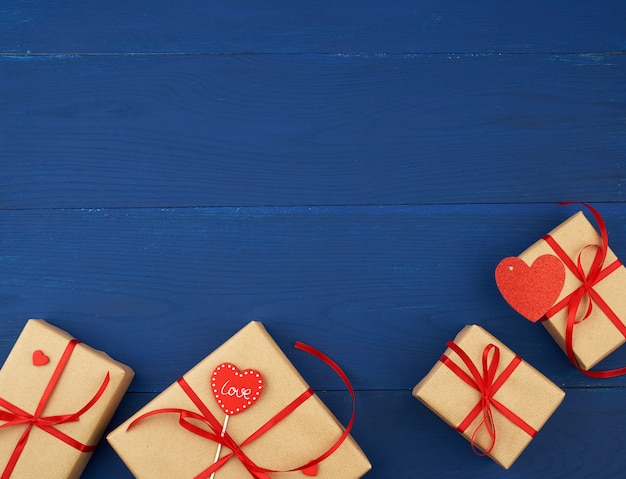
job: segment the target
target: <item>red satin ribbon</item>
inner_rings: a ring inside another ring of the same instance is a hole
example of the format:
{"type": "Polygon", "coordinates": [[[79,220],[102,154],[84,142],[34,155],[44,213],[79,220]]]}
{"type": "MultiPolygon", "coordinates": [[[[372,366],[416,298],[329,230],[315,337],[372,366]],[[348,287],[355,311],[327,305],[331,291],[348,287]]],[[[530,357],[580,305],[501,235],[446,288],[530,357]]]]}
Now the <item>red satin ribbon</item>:
{"type": "Polygon", "coordinates": [[[495,399],[494,396],[521,362],[521,358],[516,355],[498,377],[496,377],[500,359],[500,350],[495,344],[488,344],[484,349],[482,355],[482,375],[469,357],[458,345],[449,341],[446,346],[453,350],[461,359],[469,371],[470,375],[446,355],[442,355],[440,361],[455,373],[463,381],[481,393],[481,398],[462,422],[457,426],[457,431],[463,433],[482,412],[483,417],[472,433],[470,443],[473,451],[480,456],[488,455],[493,449],[496,442],[496,430],[493,415],[492,406],[505,416],[509,420],[533,438],[537,431],[504,405],[495,399]],[[488,448],[481,452],[477,449],[476,436],[484,426],[491,440],[488,448]]]}
{"type": "Polygon", "coordinates": [[[19,440],[2,474],[0,479],[9,479],[25,447],[32,429],[37,427],[81,452],[92,452],[96,446],[83,444],[55,428],[55,426],[66,423],[78,421],[82,415],[97,403],[108,385],[110,378],[109,372],[107,373],[100,388],[90,400],[81,409],[74,413],[54,416],[41,416],[66,366],[75,347],[81,342],[73,338],[68,344],[39,402],[34,414],[29,413],[0,397],[0,405],[5,411],[0,410],[0,421],[6,422],[0,425],[0,429],[13,426],[26,424],[27,426],[19,440]]]}
{"type": "MultiPolygon", "coordinates": [[[[548,319],[563,309],[567,307],[567,316],[565,342],[566,353],[570,361],[581,373],[594,378],[609,378],[626,374],[626,367],[602,371],[587,371],[580,367],[573,350],[573,335],[575,326],[589,317],[592,311],[594,304],[598,306],[625,338],[626,336],[626,327],[620,319],[594,288],[597,284],[623,265],[618,258],[608,266],[604,266],[608,249],[608,233],[604,222],[600,214],[592,207],[585,203],[580,203],[589,209],[595,218],[600,231],[601,241],[600,245],[591,244],[584,247],[578,254],[576,262],[573,261],[554,239],[549,234],[543,237],[559,258],[581,283],[579,287],[556,304],[547,312],[542,320],[548,319]],[[587,248],[595,248],[596,252],[589,271],[585,272],[582,263],[582,255],[587,248]],[[578,319],[580,307],[586,297],[588,301],[587,310],[582,318],[578,319]]],[[[559,205],[568,205],[574,202],[564,202],[559,205]]]]}
{"type": "Polygon", "coordinates": [[[215,463],[197,475],[193,479],[207,479],[235,456],[255,479],[270,479],[269,473],[290,472],[302,471],[307,476],[316,476],[318,464],[334,453],[341,445],[349,435],[353,425],[356,411],[355,396],[353,388],[347,376],[335,362],[327,356],[316,349],[300,342],[296,342],[294,347],[315,356],[329,366],[343,380],[352,398],[352,415],[347,427],[342,434],[328,450],[318,457],[301,466],[286,470],[278,470],[270,469],[259,466],[244,453],[243,448],[263,435],[292,413],[309,398],[315,394],[310,387],[240,444],[239,444],[226,432],[221,436],[222,426],[206,405],[184,379],[180,378],[177,382],[189,398],[198,409],[200,413],[178,408],[166,408],[154,410],[140,416],[130,423],[127,430],[129,430],[141,421],[155,415],[166,413],[174,413],[179,415],[179,424],[192,433],[204,438],[220,444],[232,451],[228,454],[222,457],[215,463]],[[195,424],[201,423],[207,426],[210,430],[203,429],[195,424]]]}

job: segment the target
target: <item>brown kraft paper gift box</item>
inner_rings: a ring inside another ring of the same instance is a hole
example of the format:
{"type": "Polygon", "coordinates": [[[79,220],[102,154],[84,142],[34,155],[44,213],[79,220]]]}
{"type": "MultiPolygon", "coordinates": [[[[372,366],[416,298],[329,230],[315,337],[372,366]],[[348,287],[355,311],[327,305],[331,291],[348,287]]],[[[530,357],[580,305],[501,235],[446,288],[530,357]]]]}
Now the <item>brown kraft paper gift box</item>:
{"type": "MultiPolygon", "coordinates": [[[[214,370],[223,363],[232,363],[241,371],[252,369],[261,373],[264,381],[263,392],[250,409],[229,417],[227,432],[238,446],[309,387],[260,322],[251,322],[198,364],[129,419],[108,435],[107,439],[135,476],[140,479],[191,479],[202,475],[213,463],[218,446],[216,442],[192,433],[180,425],[178,414],[159,413],[139,420],[129,429],[134,420],[147,413],[167,408],[178,408],[196,413],[201,411],[180,386],[180,381],[184,380],[221,425],[226,417],[218,405],[211,389],[211,377],[214,370]]],[[[305,477],[301,471],[283,472],[307,464],[327,451],[342,435],[344,428],[314,393],[281,421],[257,439],[241,448],[258,467],[282,471],[267,473],[273,479],[305,477]]],[[[372,466],[354,440],[349,436],[337,449],[318,465],[317,479],[354,479],[362,477],[372,466]]],[[[215,474],[216,479],[240,479],[253,476],[237,457],[232,457],[215,474]]],[[[219,457],[223,457],[231,452],[225,445],[219,457]]],[[[201,428],[208,430],[208,426],[202,423],[201,428]]]]}
{"type": "MultiPolygon", "coordinates": [[[[503,405],[530,427],[534,433],[540,430],[562,401],[565,394],[562,390],[523,360],[515,359],[516,355],[511,350],[482,328],[474,325],[464,327],[454,340],[454,344],[465,352],[479,371],[483,372],[482,359],[486,347],[490,344],[497,346],[500,356],[495,376],[496,380],[502,375],[503,371],[511,366],[514,360],[520,361],[493,396],[493,399],[503,405]]],[[[457,431],[460,426],[481,403],[481,393],[467,383],[442,361],[446,357],[470,376],[470,371],[456,352],[449,347],[441,358],[431,370],[413,389],[413,395],[457,431]]],[[[508,470],[534,437],[508,418],[497,408],[492,405],[491,409],[496,436],[494,443],[483,425],[479,428],[483,418],[482,409],[463,431],[458,431],[471,442],[474,434],[474,448],[479,451],[488,451],[493,443],[493,447],[488,455],[497,463],[508,470]]],[[[493,349],[488,357],[493,358],[493,349]]]]}
{"type": "MultiPolygon", "coordinates": [[[[597,304],[593,305],[590,316],[576,324],[574,329],[572,349],[580,367],[585,370],[589,370],[624,343],[626,339],[597,304]]],[[[578,212],[548,233],[576,264],[579,253],[589,245],[601,245],[601,239],[598,233],[582,212],[578,212]]],[[[626,316],[626,268],[622,265],[593,287],[623,323],[626,316]]],[[[564,351],[567,316],[567,306],[541,323],[564,351]]],[[[530,265],[540,256],[548,254],[555,255],[554,249],[542,238],[520,254],[519,258],[530,265]]],[[[565,267],[565,282],[557,303],[582,284],[568,267],[565,267]]],[[[595,252],[594,248],[581,255],[583,267],[587,272],[595,252]]],[[[608,247],[605,265],[613,263],[617,258],[612,250],[608,247]]],[[[588,307],[583,302],[579,316],[584,315],[588,307]]]]}
{"type": "Polygon", "coordinates": [[[91,450],[99,440],[135,374],[130,368],[112,359],[106,354],[77,341],[68,334],[42,320],[28,320],[0,372],[0,427],[0,453],[0,476],[15,478],[78,479],[91,456],[91,450]],[[69,443],[88,446],[83,453],[69,443]],[[67,415],[75,415],[66,423],[61,416],[67,415]],[[55,371],[61,371],[58,381],[54,382],[55,371]],[[18,444],[24,436],[26,440],[22,449],[18,444]],[[23,422],[26,418],[31,421],[30,425],[23,422]]]}

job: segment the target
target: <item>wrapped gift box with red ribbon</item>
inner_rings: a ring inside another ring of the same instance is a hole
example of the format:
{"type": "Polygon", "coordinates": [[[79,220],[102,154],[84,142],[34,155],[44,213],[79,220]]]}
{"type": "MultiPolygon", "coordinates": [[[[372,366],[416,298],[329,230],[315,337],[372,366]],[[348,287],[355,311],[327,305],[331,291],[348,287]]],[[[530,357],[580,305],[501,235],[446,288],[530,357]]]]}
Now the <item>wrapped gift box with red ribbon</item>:
{"type": "MultiPolygon", "coordinates": [[[[312,476],[322,479],[355,479],[364,475],[372,466],[349,433],[355,415],[345,429],[310,388],[260,323],[251,322],[110,434],[107,440],[138,479],[179,478],[199,479],[290,478],[312,476]]],[[[328,357],[305,345],[297,344],[298,348],[307,351],[321,359],[340,375],[354,396],[345,374],[328,357]]]]}
{"type": "Polygon", "coordinates": [[[472,325],[464,328],[452,342],[448,342],[448,348],[426,377],[415,386],[413,395],[470,441],[472,449],[479,455],[487,455],[507,470],[523,451],[563,400],[565,393],[558,387],[481,327],[472,325]]]}
{"type": "Polygon", "coordinates": [[[133,371],[102,352],[85,345],[68,334],[42,320],[29,320],[0,371],[0,478],[37,478],[56,479],[79,478],[104,430],[133,378],[133,371]]]}
{"type": "Polygon", "coordinates": [[[523,316],[532,321],[540,321],[579,370],[590,377],[610,377],[626,373],[626,369],[593,372],[588,371],[626,341],[626,269],[608,246],[608,233],[603,220],[597,211],[588,205],[584,205],[593,215],[599,226],[600,235],[582,212],[575,214],[531,246],[517,257],[504,258],[496,269],[496,281],[501,292],[509,304],[523,316]]]}

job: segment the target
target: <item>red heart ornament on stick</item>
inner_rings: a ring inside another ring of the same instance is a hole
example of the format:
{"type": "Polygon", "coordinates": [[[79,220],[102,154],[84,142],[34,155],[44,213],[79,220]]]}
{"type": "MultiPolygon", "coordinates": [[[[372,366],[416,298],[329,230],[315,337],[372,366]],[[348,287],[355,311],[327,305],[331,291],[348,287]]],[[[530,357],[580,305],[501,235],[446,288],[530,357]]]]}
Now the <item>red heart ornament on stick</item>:
{"type": "Polygon", "coordinates": [[[258,371],[252,369],[248,369],[241,371],[234,365],[230,363],[223,363],[216,367],[211,377],[211,388],[217,403],[226,415],[231,416],[249,409],[257,400],[261,394],[264,384],[262,376],[258,371]]]}
{"type": "Polygon", "coordinates": [[[41,366],[46,365],[49,361],[49,357],[43,353],[44,352],[40,350],[36,350],[35,352],[34,350],[32,357],[32,361],[34,366],[41,366]]]}
{"type": "Polygon", "coordinates": [[[562,290],[565,280],[565,268],[562,262],[555,256],[547,254],[537,257],[532,265],[528,266],[524,261],[517,257],[509,257],[504,259],[498,264],[495,274],[497,286],[505,300],[520,314],[534,323],[543,317],[548,310],[554,305],[562,290]]]}

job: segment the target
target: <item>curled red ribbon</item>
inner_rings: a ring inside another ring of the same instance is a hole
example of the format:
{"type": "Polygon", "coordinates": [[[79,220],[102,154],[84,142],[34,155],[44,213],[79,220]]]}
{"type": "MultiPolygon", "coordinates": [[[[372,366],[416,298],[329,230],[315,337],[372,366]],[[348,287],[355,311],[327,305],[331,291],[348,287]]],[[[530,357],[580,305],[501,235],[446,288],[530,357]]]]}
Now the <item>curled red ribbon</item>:
{"type": "MultiPolygon", "coordinates": [[[[594,304],[599,307],[625,338],[626,336],[626,327],[620,319],[594,288],[600,282],[616,270],[623,264],[617,259],[605,267],[605,263],[608,247],[608,233],[602,217],[593,207],[585,203],[580,203],[592,213],[599,227],[601,238],[601,245],[592,244],[586,245],[578,254],[575,263],[554,239],[549,234],[543,237],[559,258],[581,283],[579,287],[556,304],[547,312],[542,320],[548,319],[563,309],[567,307],[567,316],[565,342],[567,356],[570,361],[581,373],[594,378],[609,378],[626,374],[626,367],[602,371],[587,371],[580,367],[573,350],[573,336],[575,325],[588,318],[592,311],[594,304]],[[595,248],[595,254],[589,270],[585,271],[582,264],[582,254],[589,248],[595,248]],[[586,298],[588,303],[585,314],[579,320],[579,311],[586,298]]],[[[564,202],[559,205],[568,205],[574,202],[564,202]]]]}
{"type": "Polygon", "coordinates": [[[207,479],[235,456],[255,479],[270,479],[269,473],[302,471],[304,475],[313,476],[317,475],[318,464],[334,453],[341,445],[349,435],[355,419],[356,407],[354,390],[347,376],[335,362],[317,349],[297,341],[294,347],[315,356],[330,367],[342,380],[350,393],[352,400],[352,416],[342,434],[331,447],[318,457],[301,466],[286,470],[277,470],[265,468],[258,465],[244,453],[243,448],[266,433],[289,415],[315,393],[311,388],[306,390],[240,444],[239,444],[226,432],[222,435],[222,426],[201,399],[183,378],[178,379],[177,383],[198,409],[200,413],[178,408],[163,408],[148,412],[138,417],[129,424],[127,431],[149,417],[165,413],[173,413],[179,416],[178,422],[184,428],[192,433],[209,440],[218,443],[232,451],[223,457],[200,473],[193,479],[207,479]],[[198,427],[197,422],[208,426],[209,430],[198,427]]]}
{"type": "Polygon", "coordinates": [[[99,389],[89,401],[79,410],[70,414],[51,416],[42,416],[46,406],[76,346],[81,342],[73,338],[68,344],[39,402],[34,414],[30,414],[17,406],[0,397],[0,407],[5,410],[0,410],[0,420],[5,423],[0,425],[0,429],[20,425],[26,424],[27,426],[20,438],[2,474],[0,479],[9,479],[25,447],[32,429],[37,427],[81,452],[92,452],[96,446],[83,444],[54,427],[65,423],[78,421],[83,414],[96,404],[106,389],[110,380],[110,374],[107,373],[99,389]]]}
{"type": "Polygon", "coordinates": [[[457,426],[457,431],[464,433],[467,429],[482,412],[483,417],[472,433],[470,443],[473,451],[480,456],[488,455],[496,445],[496,431],[492,407],[496,409],[510,421],[532,437],[536,435],[537,431],[504,405],[495,399],[494,396],[521,362],[521,358],[516,355],[500,375],[496,377],[500,359],[500,350],[496,345],[489,343],[482,352],[482,374],[467,354],[457,345],[450,340],[446,345],[456,353],[465,365],[470,375],[445,354],[439,360],[466,383],[481,393],[481,398],[462,422],[457,426]],[[490,438],[490,445],[481,452],[477,449],[476,437],[482,427],[484,427],[490,438]]]}

